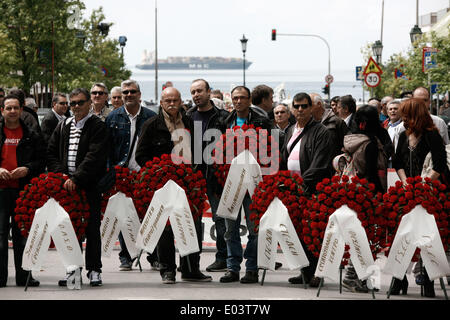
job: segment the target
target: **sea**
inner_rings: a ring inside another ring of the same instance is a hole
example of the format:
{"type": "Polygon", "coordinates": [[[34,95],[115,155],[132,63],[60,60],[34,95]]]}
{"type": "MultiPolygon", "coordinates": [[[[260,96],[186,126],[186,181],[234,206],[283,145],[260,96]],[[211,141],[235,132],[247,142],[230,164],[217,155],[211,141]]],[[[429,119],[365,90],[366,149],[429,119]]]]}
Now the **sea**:
{"type": "MultiPolygon", "coordinates": [[[[158,90],[157,103],[159,104],[161,96],[162,87],[165,82],[171,81],[174,87],[180,91],[182,98],[185,102],[191,100],[190,90],[190,86],[193,80],[201,78],[206,80],[210,85],[211,89],[220,89],[226,96],[236,85],[243,85],[243,70],[158,70],[158,90]]],[[[318,93],[324,98],[328,98],[321,92],[325,84],[325,80],[321,81],[316,80],[322,77],[313,71],[308,72],[302,71],[282,71],[262,70],[260,71],[246,70],[245,80],[245,84],[251,91],[256,85],[264,84],[274,89],[284,89],[286,100],[290,100],[295,94],[300,92],[313,93],[318,93]]],[[[361,81],[343,81],[335,80],[330,86],[330,97],[346,95],[350,94],[355,98],[358,103],[362,103],[369,98],[369,92],[363,92],[361,81]]],[[[132,72],[131,78],[139,82],[142,94],[142,99],[148,102],[155,102],[155,74],[154,70],[142,70],[135,68],[129,68],[132,72]]]]}

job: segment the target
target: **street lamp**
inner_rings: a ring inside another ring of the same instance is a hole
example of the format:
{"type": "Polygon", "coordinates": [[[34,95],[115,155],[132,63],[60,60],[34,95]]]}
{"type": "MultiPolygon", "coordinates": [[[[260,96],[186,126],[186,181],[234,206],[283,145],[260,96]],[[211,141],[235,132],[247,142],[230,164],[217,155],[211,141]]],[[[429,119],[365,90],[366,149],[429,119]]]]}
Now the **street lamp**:
{"type": "Polygon", "coordinates": [[[122,58],[123,56],[123,48],[125,47],[127,40],[126,36],[119,36],[119,45],[120,43],[122,58]]]}
{"type": "Polygon", "coordinates": [[[372,49],[374,56],[375,54],[377,64],[381,64],[381,59],[383,47],[382,42],[379,40],[378,40],[372,45],[372,49]]]}
{"type": "Polygon", "coordinates": [[[417,41],[419,41],[422,35],[422,32],[419,26],[419,8],[418,10],[419,4],[419,0],[416,0],[416,23],[410,32],[410,39],[413,46],[417,41]]]}
{"type": "Polygon", "coordinates": [[[419,28],[417,24],[411,29],[410,34],[411,43],[414,45],[417,41],[421,40],[422,32],[420,28],[420,26],[419,28]]]}
{"type": "Polygon", "coordinates": [[[244,37],[246,36],[244,34],[241,40],[240,38],[242,48],[243,56],[243,83],[244,87],[246,85],[245,80],[245,55],[247,47],[247,43],[248,39],[244,37]]]}

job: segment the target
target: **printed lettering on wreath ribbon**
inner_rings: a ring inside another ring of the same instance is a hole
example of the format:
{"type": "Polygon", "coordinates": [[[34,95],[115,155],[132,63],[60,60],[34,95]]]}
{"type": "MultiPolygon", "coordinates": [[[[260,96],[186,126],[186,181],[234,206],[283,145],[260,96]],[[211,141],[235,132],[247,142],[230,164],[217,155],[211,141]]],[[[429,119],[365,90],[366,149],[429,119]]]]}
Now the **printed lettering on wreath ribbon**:
{"type": "Polygon", "coordinates": [[[404,276],[417,247],[421,249],[420,254],[429,277],[432,280],[450,275],[450,269],[439,232],[436,223],[434,215],[428,213],[421,205],[417,205],[412,211],[402,217],[383,271],[398,279],[403,279],[404,276]]]}
{"type": "Polygon", "coordinates": [[[60,256],[67,271],[71,272],[83,266],[84,264],[81,249],[69,216],[65,210],[60,206],[56,200],[50,198],[41,208],[37,209],[33,221],[23,254],[22,267],[25,270],[41,270],[42,265],[50,245],[50,238],[52,238],[55,245],[56,249],[60,256]]]}
{"type": "Polygon", "coordinates": [[[138,256],[139,251],[136,247],[136,239],[140,226],[141,226],[137,212],[131,199],[121,192],[119,192],[109,198],[100,229],[101,233],[102,252],[102,256],[110,257],[111,253],[116,240],[121,231],[131,258],[133,259],[138,256]]]}
{"type": "Polygon", "coordinates": [[[277,244],[279,243],[285,257],[288,265],[291,270],[305,267],[309,265],[309,262],[301,244],[289,215],[287,209],[279,199],[275,197],[262,217],[260,221],[258,236],[258,267],[275,271],[275,266],[277,250],[277,244]]]}
{"type": "Polygon", "coordinates": [[[261,169],[253,155],[249,150],[245,150],[232,160],[217,211],[217,215],[221,217],[233,220],[236,220],[238,215],[247,190],[252,197],[255,188],[262,179],[261,169]]]}
{"type": "Polygon", "coordinates": [[[180,186],[170,179],[163,187],[155,192],[146,214],[144,218],[138,233],[136,243],[136,247],[151,253],[153,252],[164,230],[167,220],[169,219],[179,253],[181,257],[200,251],[199,247],[193,218],[185,192],[180,186]]]}
{"type": "Polygon", "coordinates": [[[350,254],[352,262],[359,279],[364,280],[372,275],[368,272],[374,264],[373,258],[366,233],[359,220],[356,213],[345,204],[332,214],[329,218],[327,227],[325,232],[321,250],[315,274],[316,277],[326,277],[336,282],[339,282],[339,268],[345,249],[345,243],[350,246],[350,254]]]}

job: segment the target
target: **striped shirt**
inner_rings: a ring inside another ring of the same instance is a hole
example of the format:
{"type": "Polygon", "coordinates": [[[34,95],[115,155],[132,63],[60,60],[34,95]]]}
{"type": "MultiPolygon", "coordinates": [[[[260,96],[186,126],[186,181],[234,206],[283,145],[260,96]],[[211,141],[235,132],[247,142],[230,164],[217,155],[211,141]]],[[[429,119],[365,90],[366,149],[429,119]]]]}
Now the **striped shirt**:
{"type": "Polygon", "coordinates": [[[74,118],[70,119],[70,131],[68,151],[68,169],[70,176],[74,173],[76,169],[76,159],[78,147],[83,127],[86,122],[92,115],[90,112],[86,117],[77,122],[76,122],[74,118]]]}

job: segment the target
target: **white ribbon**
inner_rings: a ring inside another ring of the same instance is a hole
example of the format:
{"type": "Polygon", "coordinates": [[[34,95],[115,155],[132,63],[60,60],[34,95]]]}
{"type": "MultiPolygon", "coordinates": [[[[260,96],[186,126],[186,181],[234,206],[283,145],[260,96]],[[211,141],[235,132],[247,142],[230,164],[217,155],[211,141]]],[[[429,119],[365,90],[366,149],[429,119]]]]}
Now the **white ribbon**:
{"type": "Polygon", "coordinates": [[[138,233],[136,243],[137,248],[143,249],[148,252],[153,252],[162,234],[166,225],[167,219],[170,219],[171,225],[175,240],[180,256],[185,256],[200,251],[199,247],[193,218],[185,192],[180,186],[170,179],[162,188],[156,191],[150,204],[138,233]]]}
{"type": "Polygon", "coordinates": [[[274,271],[275,267],[277,248],[278,242],[285,256],[290,270],[302,268],[309,265],[309,262],[304,251],[291,220],[287,209],[279,199],[275,197],[262,217],[260,221],[258,236],[258,267],[274,271]]]}
{"type": "Polygon", "coordinates": [[[84,265],[81,249],[69,216],[65,210],[51,197],[41,208],[37,209],[33,221],[23,254],[22,267],[25,270],[40,270],[41,268],[50,244],[50,238],[52,238],[56,248],[62,260],[64,265],[68,272],[74,271],[84,265]]]}
{"type": "Polygon", "coordinates": [[[110,257],[115,241],[116,240],[120,231],[121,231],[129,253],[131,258],[133,259],[138,256],[139,251],[136,247],[136,239],[140,226],[139,218],[131,198],[125,196],[122,192],[119,192],[109,198],[100,229],[101,230],[102,256],[110,257]]]}
{"type": "Polygon", "coordinates": [[[373,258],[366,233],[359,220],[356,213],[345,204],[332,214],[329,218],[328,224],[326,229],[317,267],[315,273],[315,277],[326,277],[337,282],[339,281],[339,268],[345,249],[345,244],[349,245],[352,262],[359,279],[363,280],[371,276],[374,264],[373,258]]]}
{"type": "Polygon", "coordinates": [[[261,169],[253,155],[249,150],[245,150],[232,160],[227,178],[223,190],[216,214],[221,217],[233,220],[236,220],[247,190],[252,197],[255,188],[262,179],[261,169]]]}
{"type": "Polygon", "coordinates": [[[421,249],[420,254],[429,277],[431,281],[450,274],[450,269],[436,223],[434,215],[428,213],[421,205],[417,205],[411,212],[403,216],[394,239],[384,270],[387,273],[398,279],[403,279],[403,278],[417,247],[421,249]]]}

